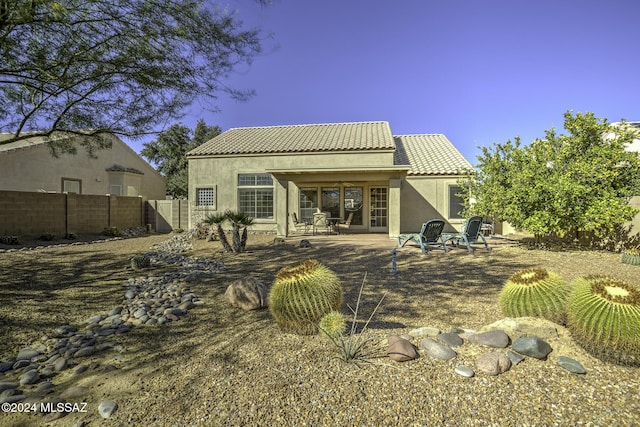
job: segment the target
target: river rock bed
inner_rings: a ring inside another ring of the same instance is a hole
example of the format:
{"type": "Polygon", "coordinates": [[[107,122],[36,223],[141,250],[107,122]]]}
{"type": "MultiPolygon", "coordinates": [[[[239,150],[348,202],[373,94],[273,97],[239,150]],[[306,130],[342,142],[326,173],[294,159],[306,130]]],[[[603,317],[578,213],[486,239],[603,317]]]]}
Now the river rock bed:
{"type": "MultiPolygon", "coordinates": [[[[27,348],[21,349],[14,358],[0,362],[0,403],[31,403],[43,401],[58,401],[86,394],[86,390],[78,395],[69,396],[69,389],[56,397],[55,377],[64,370],[73,369],[76,375],[97,367],[95,363],[83,363],[83,359],[109,350],[119,353],[126,353],[125,348],[117,342],[117,335],[128,333],[133,327],[161,325],[177,321],[189,311],[203,303],[189,288],[188,281],[203,275],[213,274],[225,270],[221,263],[209,259],[185,256],[180,254],[192,248],[188,236],[178,235],[152,247],[146,254],[152,263],[179,266],[176,270],[152,276],[130,278],[123,286],[125,290],[122,304],[105,313],[97,314],[88,318],[82,326],[62,325],[49,336],[42,337],[27,348]]],[[[118,407],[116,402],[100,404],[100,416],[110,415],[118,407]]],[[[53,412],[44,417],[49,421],[63,415],[53,412]]],[[[117,237],[105,241],[121,239],[117,237]]]]}

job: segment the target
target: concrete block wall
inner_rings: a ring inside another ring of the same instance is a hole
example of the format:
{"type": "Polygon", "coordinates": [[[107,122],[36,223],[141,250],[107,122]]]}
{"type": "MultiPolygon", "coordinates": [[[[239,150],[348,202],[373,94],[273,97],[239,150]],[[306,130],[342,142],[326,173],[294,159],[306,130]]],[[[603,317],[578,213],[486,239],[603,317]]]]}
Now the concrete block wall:
{"type": "Polygon", "coordinates": [[[117,227],[121,229],[143,226],[143,200],[139,197],[105,196],[52,193],[6,191],[0,191],[0,236],[38,236],[44,233],[51,233],[62,236],[66,233],[76,233],[99,234],[107,227],[117,227]]]}

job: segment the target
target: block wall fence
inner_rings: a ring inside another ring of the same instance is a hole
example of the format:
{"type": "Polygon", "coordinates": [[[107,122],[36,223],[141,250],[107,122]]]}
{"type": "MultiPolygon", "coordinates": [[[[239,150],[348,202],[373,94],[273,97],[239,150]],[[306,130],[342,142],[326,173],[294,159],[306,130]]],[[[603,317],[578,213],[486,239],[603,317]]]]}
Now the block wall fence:
{"type": "Polygon", "coordinates": [[[61,234],[70,233],[83,233],[98,234],[108,227],[126,228],[144,226],[144,217],[145,203],[141,197],[106,196],[74,194],[7,191],[0,191],[0,235],[33,236],[45,233],[61,234]]]}

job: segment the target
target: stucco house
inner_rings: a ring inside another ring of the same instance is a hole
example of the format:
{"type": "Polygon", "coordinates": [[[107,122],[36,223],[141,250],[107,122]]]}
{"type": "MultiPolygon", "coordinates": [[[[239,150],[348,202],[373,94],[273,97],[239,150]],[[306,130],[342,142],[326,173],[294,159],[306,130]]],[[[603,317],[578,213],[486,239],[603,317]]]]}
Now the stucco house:
{"type": "Polygon", "coordinates": [[[254,230],[275,232],[280,236],[292,234],[290,214],[295,212],[300,219],[310,218],[317,209],[330,212],[332,217],[344,218],[354,213],[349,232],[371,232],[388,233],[391,238],[402,232],[419,230],[422,223],[431,218],[444,218],[450,231],[459,229],[464,220],[460,215],[461,201],[457,195],[460,191],[456,184],[461,173],[472,166],[443,134],[393,135],[388,121],[235,128],[226,131],[188,153],[189,177],[190,228],[209,215],[230,209],[242,211],[255,218],[254,230]]]}
{"type": "MultiPolygon", "coordinates": [[[[140,196],[146,199],[166,199],[166,179],[119,138],[113,135],[103,135],[111,140],[111,148],[97,151],[96,158],[89,157],[82,147],[78,146],[76,155],[62,154],[57,157],[52,156],[47,145],[42,137],[36,137],[0,145],[0,190],[34,192],[63,192],[95,195],[140,196]]],[[[67,136],[77,143],[82,136],[67,136]]],[[[7,134],[0,134],[0,140],[9,138],[7,134]]]]}

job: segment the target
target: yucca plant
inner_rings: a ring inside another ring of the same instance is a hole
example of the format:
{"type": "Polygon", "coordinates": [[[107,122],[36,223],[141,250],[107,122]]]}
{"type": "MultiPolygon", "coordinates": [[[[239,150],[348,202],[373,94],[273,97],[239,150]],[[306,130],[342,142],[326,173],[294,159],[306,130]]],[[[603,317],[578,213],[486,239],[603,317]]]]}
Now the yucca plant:
{"type": "Polygon", "coordinates": [[[621,262],[625,264],[640,266],[640,251],[637,249],[630,249],[622,252],[621,257],[621,262]]]}
{"type": "Polygon", "coordinates": [[[301,264],[291,267],[281,269],[277,274],[269,295],[269,309],[276,322],[283,331],[304,335],[317,334],[317,326],[322,317],[331,312],[339,309],[343,300],[343,292],[342,285],[335,273],[325,266],[314,260],[310,260],[301,264]]]}
{"type": "Polygon", "coordinates": [[[505,315],[511,317],[541,317],[563,325],[566,320],[566,302],[571,290],[570,285],[556,274],[541,268],[521,270],[512,275],[505,284],[500,294],[500,304],[505,315]]]}
{"type": "Polygon", "coordinates": [[[357,320],[361,299],[362,293],[366,279],[365,273],[358,295],[355,308],[348,306],[353,315],[353,319],[349,333],[345,336],[344,334],[333,334],[328,330],[323,329],[323,322],[320,323],[319,328],[339,351],[340,359],[346,362],[363,363],[373,363],[373,359],[379,356],[371,338],[365,338],[365,333],[369,324],[383,301],[386,293],[381,297],[376,306],[365,323],[360,333],[357,333],[357,320]]]}
{"type": "Polygon", "coordinates": [[[254,219],[243,212],[229,210],[225,212],[225,217],[231,224],[233,228],[232,232],[233,242],[233,251],[237,253],[244,251],[246,247],[248,227],[254,224],[254,219]]]}
{"type": "Polygon", "coordinates": [[[568,327],[575,340],[584,348],[598,358],[615,363],[626,365],[640,365],[640,288],[609,276],[594,275],[577,279],[574,283],[575,287],[569,299],[568,306],[568,327]]]}

